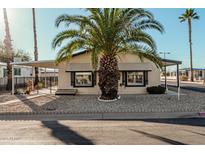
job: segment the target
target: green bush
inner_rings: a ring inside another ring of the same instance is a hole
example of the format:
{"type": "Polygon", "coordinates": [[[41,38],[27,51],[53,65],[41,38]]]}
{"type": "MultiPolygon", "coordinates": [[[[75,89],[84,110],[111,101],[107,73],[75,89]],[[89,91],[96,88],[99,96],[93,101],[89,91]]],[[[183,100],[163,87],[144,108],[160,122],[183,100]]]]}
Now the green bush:
{"type": "Polygon", "coordinates": [[[159,85],[160,86],[157,86],[147,87],[147,92],[150,94],[164,94],[166,89],[163,87],[159,85]]]}
{"type": "Polygon", "coordinates": [[[38,84],[34,87],[37,89],[42,89],[44,86],[42,82],[38,82],[38,84]]]}
{"type": "Polygon", "coordinates": [[[180,80],[183,81],[188,81],[188,77],[186,76],[180,76],[180,80]]]}

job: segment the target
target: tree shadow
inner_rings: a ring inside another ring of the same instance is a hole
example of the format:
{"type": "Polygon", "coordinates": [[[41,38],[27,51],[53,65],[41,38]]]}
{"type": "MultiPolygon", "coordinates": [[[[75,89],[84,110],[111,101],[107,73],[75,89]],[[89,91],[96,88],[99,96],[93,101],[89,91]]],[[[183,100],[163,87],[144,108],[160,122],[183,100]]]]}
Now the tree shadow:
{"type": "MultiPolygon", "coordinates": [[[[60,140],[66,144],[71,144],[88,145],[93,145],[93,142],[90,140],[80,135],[76,132],[72,130],[68,127],[61,124],[57,121],[42,121],[42,124],[47,128],[51,129],[52,131],[52,135],[60,140]]],[[[25,99],[27,98],[25,96],[22,96],[18,97],[22,102],[33,110],[33,112],[38,112],[47,108],[44,108],[48,106],[47,104],[52,104],[56,101],[52,101],[42,106],[39,106],[34,103],[34,102],[29,99],[25,99]]]]}
{"type": "Polygon", "coordinates": [[[159,123],[172,124],[183,125],[198,126],[205,126],[205,119],[203,118],[179,118],[181,119],[177,118],[175,119],[146,119],[142,121],[147,122],[152,122],[159,123]]]}
{"type": "Polygon", "coordinates": [[[40,110],[40,106],[36,105],[34,102],[29,99],[28,100],[25,96],[21,95],[16,95],[16,96],[20,101],[21,99],[21,103],[22,102],[26,105],[31,108],[33,112],[38,112],[40,110]]]}
{"type": "Polygon", "coordinates": [[[181,142],[177,141],[167,138],[152,134],[142,131],[131,129],[130,130],[134,132],[139,133],[148,137],[162,141],[173,145],[187,145],[181,142]]]}
{"type": "Polygon", "coordinates": [[[90,140],[82,136],[76,132],[72,130],[68,127],[59,123],[58,121],[42,121],[42,124],[46,127],[52,130],[52,135],[56,138],[57,138],[66,144],[84,145],[93,145],[94,143],[90,140]]]}
{"type": "Polygon", "coordinates": [[[205,134],[193,131],[189,130],[185,130],[185,131],[190,132],[194,134],[201,135],[201,136],[205,136],[205,134]]]}

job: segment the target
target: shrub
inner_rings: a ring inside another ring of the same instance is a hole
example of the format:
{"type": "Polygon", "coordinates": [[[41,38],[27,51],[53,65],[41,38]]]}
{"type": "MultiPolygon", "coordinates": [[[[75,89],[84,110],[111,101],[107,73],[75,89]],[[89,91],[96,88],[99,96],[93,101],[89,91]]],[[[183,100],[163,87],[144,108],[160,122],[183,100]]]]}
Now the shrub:
{"type": "Polygon", "coordinates": [[[188,77],[186,76],[180,76],[180,80],[183,81],[188,81],[188,77]]]}
{"type": "Polygon", "coordinates": [[[44,86],[42,82],[38,82],[38,84],[34,87],[37,89],[42,89],[43,87],[44,86]]]}
{"type": "Polygon", "coordinates": [[[157,86],[147,87],[147,92],[150,94],[164,94],[166,89],[163,87],[159,85],[160,86],[157,86]]]}

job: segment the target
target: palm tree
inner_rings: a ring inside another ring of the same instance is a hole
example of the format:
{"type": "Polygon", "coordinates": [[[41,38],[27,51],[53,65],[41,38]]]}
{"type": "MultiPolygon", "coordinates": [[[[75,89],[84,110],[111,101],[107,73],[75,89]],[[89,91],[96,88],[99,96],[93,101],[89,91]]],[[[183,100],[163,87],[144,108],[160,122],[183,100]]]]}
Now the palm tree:
{"type": "Polygon", "coordinates": [[[153,39],[150,35],[145,32],[145,30],[150,29],[154,29],[163,32],[163,27],[160,23],[155,20],[153,16],[150,12],[143,9],[124,9],[112,8],[114,9],[107,8],[101,9],[97,8],[95,9],[86,9],[89,14],[88,16],[80,15],[62,15],[57,18],[55,23],[57,27],[63,22],[68,28],[64,31],[60,32],[54,39],[52,45],[54,49],[58,46],[62,47],[58,51],[57,58],[56,57],[57,63],[68,60],[72,57],[72,53],[78,50],[83,49],[91,53],[91,59],[93,68],[97,69],[98,65],[98,61],[100,63],[98,72],[99,76],[99,82],[98,84],[101,90],[101,99],[115,99],[118,95],[118,82],[120,75],[119,73],[117,56],[122,53],[131,53],[135,54],[139,56],[142,61],[144,57],[154,62],[157,66],[161,66],[161,62],[159,57],[156,52],[156,45],[153,39]],[[74,23],[78,28],[70,28],[69,25],[74,23]],[[65,45],[62,46],[62,41],[65,45]],[[68,41],[67,45],[65,41],[68,41]]]}
{"type": "Polygon", "coordinates": [[[193,70],[192,55],[192,20],[198,20],[199,18],[199,17],[195,11],[193,10],[195,9],[186,9],[185,13],[184,13],[179,17],[180,21],[181,22],[185,22],[187,19],[188,23],[189,38],[190,54],[190,64],[191,80],[193,83],[194,79],[193,74],[193,70]]]}
{"type": "Polygon", "coordinates": [[[5,30],[6,36],[5,34],[4,44],[7,55],[7,84],[6,88],[7,90],[11,90],[12,86],[12,67],[11,62],[13,62],[13,52],[10,33],[8,20],[6,8],[4,8],[3,11],[4,16],[5,30]]]}
{"type": "MultiPolygon", "coordinates": [[[[35,10],[36,9],[32,8],[33,22],[33,26],[34,40],[34,60],[37,61],[38,61],[38,55],[37,42],[36,27],[35,11],[35,10]]],[[[37,85],[39,81],[38,75],[39,71],[38,73],[38,67],[35,67],[35,78],[34,85],[37,85]]]]}

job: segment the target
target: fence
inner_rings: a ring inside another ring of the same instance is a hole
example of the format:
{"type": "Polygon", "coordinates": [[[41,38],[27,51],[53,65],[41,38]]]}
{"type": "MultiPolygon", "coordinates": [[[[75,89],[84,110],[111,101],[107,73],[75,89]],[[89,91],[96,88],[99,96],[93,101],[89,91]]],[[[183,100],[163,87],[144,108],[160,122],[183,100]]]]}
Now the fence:
{"type": "MultiPolygon", "coordinates": [[[[57,76],[53,77],[55,76],[51,76],[49,77],[39,77],[39,82],[41,82],[44,88],[52,87],[53,86],[57,86],[58,82],[58,78],[57,76]]],[[[32,77],[15,77],[14,80],[14,85],[15,89],[25,89],[26,87],[26,82],[27,84],[29,80],[30,80],[34,82],[34,79],[36,78],[32,77]]],[[[6,89],[7,82],[7,78],[0,78],[0,91],[5,91],[6,89]]]]}

